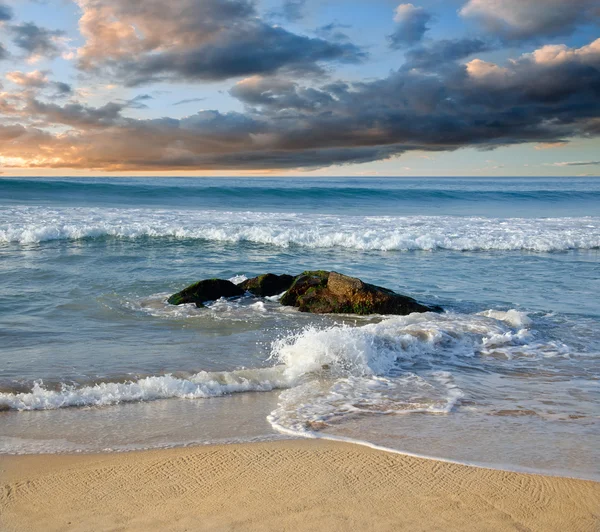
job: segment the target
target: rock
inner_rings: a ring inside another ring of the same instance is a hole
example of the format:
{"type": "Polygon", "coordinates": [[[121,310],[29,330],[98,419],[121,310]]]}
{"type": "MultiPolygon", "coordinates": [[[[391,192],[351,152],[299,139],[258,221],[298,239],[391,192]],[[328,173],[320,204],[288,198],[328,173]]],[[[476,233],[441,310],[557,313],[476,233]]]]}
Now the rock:
{"type": "Polygon", "coordinates": [[[288,290],[294,281],[295,277],[287,274],[279,275],[268,273],[244,281],[238,285],[241,289],[248,291],[256,296],[263,297],[268,297],[278,295],[288,290]]]}
{"type": "Polygon", "coordinates": [[[314,293],[326,287],[329,274],[327,271],[306,271],[296,277],[292,285],[285,293],[280,300],[280,303],[285,306],[300,306],[299,300],[304,297],[309,297],[314,293]]]}
{"type": "Polygon", "coordinates": [[[346,313],[363,315],[372,314],[388,314],[405,315],[415,312],[442,311],[439,307],[428,307],[409,297],[398,294],[385,288],[365,283],[359,279],[343,275],[336,272],[318,271],[307,271],[298,276],[290,288],[282,297],[280,301],[283,305],[296,307],[302,312],[321,313],[346,313]]]}
{"type": "Polygon", "coordinates": [[[228,298],[229,297],[241,296],[245,293],[244,289],[227,280],[219,279],[208,279],[196,283],[173,295],[168,299],[168,303],[175,305],[187,303],[195,303],[197,307],[202,307],[206,301],[215,301],[222,297],[228,298]]]}
{"type": "Polygon", "coordinates": [[[444,311],[439,307],[428,307],[409,297],[398,294],[388,289],[363,282],[359,279],[333,272],[320,270],[303,272],[299,276],[266,274],[247,280],[237,286],[228,280],[214,279],[200,281],[171,296],[168,300],[169,304],[177,305],[194,302],[200,308],[208,301],[213,301],[223,297],[227,298],[243,296],[246,291],[258,297],[266,297],[280,294],[285,291],[280,300],[281,305],[297,307],[300,311],[320,314],[331,313],[360,314],[390,314],[405,315],[415,312],[444,311]]]}

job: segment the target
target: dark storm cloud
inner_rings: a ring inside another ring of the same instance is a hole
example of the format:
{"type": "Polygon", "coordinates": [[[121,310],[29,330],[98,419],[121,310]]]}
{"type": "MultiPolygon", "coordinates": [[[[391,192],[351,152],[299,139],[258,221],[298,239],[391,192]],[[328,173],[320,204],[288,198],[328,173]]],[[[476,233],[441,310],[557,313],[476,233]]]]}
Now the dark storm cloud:
{"type": "Polygon", "coordinates": [[[390,47],[394,49],[398,49],[413,45],[421,41],[428,28],[428,23],[433,19],[432,14],[420,7],[416,7],[412,4],[401,4],[396,9],[396,13],[394,19],[397,25],[395,30],[392,34],[388,36],[390,47]]]}
{"type": "MultiPolygon", "coordinates": [[[[71,103],[63,106],[31,99],[12,111],[49,125],[59,124],[73,128],[68,135],[26,137],[28,150],[34,139],[39,139],[41,151],[49,160],[40,160],[39,153],[33,164],[60,167],[97,168],[118,171],[138,169],[255,169],[306,168],[380,160],[413,150],[446,151],[469,147],[484,149],[527,142],[548,143],[566,140],[573,137],[600,134],[600,44],[599,40],[577,49],[564,46],[546,46],[501,65],[474,59],[465,64],[449,58],[444,69],[400,68],[385,78],[356,83],[338,82],[309,86],[278,76],[253,76],[237,83],[229,93],[246,105],[243,113],[206,110],[182,119],[135,120],[126,116],[127,103],[114,103],[97,108],[71,103]]],[[[467,44],[432,43],[428,50],[445,50],[446,57],[462,59],[471,50],[484,47],[480,41],[467,44]]],[[[6,148],[13,152],[19,141],[12,141],[6,148]]]]}
{"type": "Polygon", "coordinates": [[[51,58],[60,55],[59,40],[65,36],[65,32],[61,31],[54,31],[43,28],[33,23],[24,23],[22,24],[9,26],[8,30],[12,34],[14,44],[26,52],[30,55],[37,55],[51,58]]]}
{"type": "Polygon", "coordinates": [[[479,39],[455,39],[453,40],[444,40],[436,41],[425,47],[414,48],[406,52],[406,68],[443,68],[451,62],[466,58],[474,54],[488,51],[492,49],[492,45],[479,39]]]}
{"type": "Polygon", "coordinates": [[[295,34],[281,27],[268,24],[259,17],[253,2],[245,0],[177,0],[168,5],[161,0],[78,0],[83,11],[80,27],[86,43],[79,50],[79,65],[84,71],[109,74],[130,86],[160,80],[219,80],[256,74],[270,74],[280,71],[291,73],[321,72],[323,64],[334,62],[358,62],[366,56],[357,46],[350,43],[341,43],[295,34]]]}
{"type": "Polygon", "coordinates": [[[13,19],[13,11],[11,7],[5,4],[0,3],[0,22],[5,22],[13,19]]]}
{"type": "Polygon", "coordinates": [[[464,17],[473,19],[487,31],[506,41],[520,41],[531,39],[569,35],[580,25],[587,24],[597,24],[600,20],[600,6],[596,0],[468,0],[459,13],[464,17]]]}
{"type": "Polygon", "coordinates": [[[212,42],[197,49],[148,55],[132,61],[122,61],[118,66],[117,72],[127,85],[134,86],[154,80],[182,78],[189,79],[220,80],[256,74],[271,74],[283,69],[297,73],[322,71],[318,63],[325,61],[337,61],[357,62],[362,54],[353,44],[339,44],[297,35],[280,28],[259,23],[232,34],[224,34],[212,42]]]}
{"type": "Polygon", "coordinates": [[[295,109],[316,110],[334,102],[333,96],[325,91],[312,88],[301,88],[296,83],[285,80],[254,77],[245,80],[235,85],[230,92],[232,96],[251,106],[263,106],[273,109],[295,109]]]}
{"type": "Polygon", "coordinates": [[[126,104],[111,102],[99,108],[95,108],[76,103],[69,103],[63,106],[53,103],[47,103],[34,98],[28,100],[27,104],[22,113],[31,117],[41,117],[48,123],[65,125],[83,129],[94,128],[105,128],[109,126],[121,125],[125,125],[127,121],[121,117],[121,111],[126,108],[126,104]]]}

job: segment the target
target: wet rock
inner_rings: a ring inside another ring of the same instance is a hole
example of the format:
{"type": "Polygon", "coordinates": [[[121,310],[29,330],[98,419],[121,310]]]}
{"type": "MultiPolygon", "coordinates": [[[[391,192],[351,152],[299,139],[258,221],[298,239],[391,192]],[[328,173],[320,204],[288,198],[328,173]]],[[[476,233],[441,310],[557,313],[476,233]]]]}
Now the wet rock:
{"type": "Polygon", "coordinates": [[[441,311],[440,307],[429,307],[421,304],[412,298],[398,294],[388,289],[366,283],[357,278],[346,276],[336,272],[318,271],[307,271],[297,277],[291,287],[282,297],[280,301],[283,305],[297,307],[301,312],[320,313],[344,313],[364,315],[373,314],[386,314],[405,315],[415,312],[441,311]]]}
{"type": "Polygon", "coordinates": [[[238,285],[241,289],[248,291],[256,296],[263,297],[268,297],[278,295],[288,290],[294,281],[295,277],[287,274],[279,275],[268,273],[244,281],[238,285]]]}
{"type": "Polygon", "coordinates": [[[209,279],[200,281],[191,285],[179,292],[169,297],[168,302],[173,305],[178,305],[186,303],[195,303],[197,307],[202,307],[206,301],[215,301],[222,297],[227,298],[232,297],[241,296],[245,293],[244,289],[227,280],[219,279],[209,279]]]}
{"type": "Polygon", "coordinates": [[[169,304],[177,305],[194,302],[198,307],[203,307],[205,302],[223,298],[239,297],[248,292],[258,297],[266,297],[280,294],[285,291],[280,300],[281,305],[297,307],[301,312],[322,314],[331,313],[357,314],[361,315],[376,314],[388,314],[405,315],[415,312],[442,312],[440,307],[430,307],[419,303],[412,298],[398,294],[388,289],[363,282],[359,279],[334,272],[319,270],[302,272],[299,276],[266,274],[247,280],[238,285],[227,280],[211,279],[200,281],[171,296],[168,300],[169,304]]]}
{"type": "Polygon", "coordinates": [[[293,306],[297,307],[306,306],[303,302],[311,298],[314,294],[319,293],[326,287],[329,274],[327,271],[306,271],[296,277],[293,283],[280,300],[280,303],[285,306],[293,306]]]}

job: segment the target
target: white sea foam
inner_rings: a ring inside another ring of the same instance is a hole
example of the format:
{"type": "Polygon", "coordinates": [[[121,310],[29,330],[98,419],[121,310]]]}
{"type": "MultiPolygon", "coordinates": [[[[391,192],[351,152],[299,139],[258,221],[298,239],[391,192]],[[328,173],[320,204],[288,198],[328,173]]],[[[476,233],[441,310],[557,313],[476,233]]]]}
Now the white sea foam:
{"type": "Polygon", "coordinates": [[[440,371],[431,373],[424,377],[409,372],[393,378],[376,376],[366,377],[352,376],[335,380],[332,384],[316,381],[312,381],[284,391],[280,394],[278,407],[267,417],[273,427],[282,432],[306,436],[330,426],[338,424],[352,418],[368,415],[383,415],[417,413],[446,414],[463,398],[463,393],[454,382],[451,373],[440,371]]]}
{"type": "Polygon", "coordinates": [[[269,391],[289,386],[289,379],[282,374],[281,368],[272,368],[241,370],[229,372],[200,372],[187,378],[178,378],[172,375],[152,376],[126,382],[103,382],[90,386],[80,386],[64,385],[58,390],[49,389],[40,381],[35,383],[31,392],[21,393],[0,393],[0,406],[17,410],[47,410],[78,406],[102,406],[126,402],[135,402],[169,398],[193,399],[219,396],[235,393],[253,391],[269,391]]]}
{"type": "Polygon", "coordinates": [[[398,362],[431,359],[442,361],[455,356],[466,357],[485,356],[493,352],[495,356],[514,357],[517,351],[524,356],[535,357],[552,356],[558,348],[568,352],[568,347],[538,341],[528,328],[532,322],[526,314],[515,310],[500,312],[494,317],[485,314],[429,313],[390,317],[380,322],[357,327],[345,325],[336,325],[325,328],[307,327],[299,332],[276,341],[273,345],[272,359],[285,366],[285,374],[294,379],[312,372],[321,372],[324,366],[335,375],[341,373],[359,376],[388,375],[398,362]]]}
{"type": "MultiPolygon", "coordinates": [[[[318,328],[313,325],[273,342],[271,358],[274,367],[226,372],[201,372],[184,379],[172,375],[152,376],[126,382],[104,382],[89,386],[64,385],[59,389],[49,389],[38,381],[30,392],[16,393],[0,393],[0,407],[19,410],[53,409],[72,406],[104,405],[126,402],[173,398],[195,399],[249,391],[266,391],[289,388],[282,396],[285,411],[302,410],[303,422],[293,413],[294,423],[317,422],[358,411],[383,413],[414,411],[443,413],[450,410],[462,395],[449,372],[431,370],[427,376],[413,374],[414,362],[428,362],[433,369],[443,367],[447,362],[476,357],[490,357],[509,360],[519,358],[531,360],[547,357],[571,355],[568,347],[560,343],[539,341],[530,329],[531,320],[523,313],[514,310],[505,312],[488,311],[480,314],[430,313],[396,316],[358,327],[340,325],[318,328]]],[[[260,301],[247,306],[260,315],[267,311],[267,303],[260,301]]],[[[277,425],[282,423],[282,415],[277,415],[277,425]]],[[[214,304],[227,306],[229,302],[221,301],[214,304]]]]}
{"type": "Polygon", "coordinates": [[[524,312],[513,309],[506,311],[493,310],[491,309],[479,313],[479,315],[488,317],[505,322],[514,327],[527,327],[531,325],[532,321],[526,313],[524,312]]]}
{"type": "Polygon", "coordinates": [[[258,301],[253,297],[242,297],[233,299],[221,298],[215,301],[207,302],[203,308],[199,308],[194,304],[170,305],[167,300],[171,293],[159,293],[146,297],[127,300],[122,303],[125,308],[152,316],[165,319],[204,319],[223,320],[233,322],[251,322],[264,320],[266,315],[279,315],[286,312],[286,308],[277,303],[278,296],[262,299],[258,301]]]}
{"type": "Polygon", "coordinates": [[[570,350],[563,344],[539,341],[530,328],[534,322],[524,313],[514,310],[504,311],[487,311],[480,314],[416,314],[389,318],[381,322],[360,327],[336,326],[320,329],[309,327],[292,336],[277,341],[273,347],[273,358],[285,367],[284,372],[292,381],[300,384],[281,393],[278,408],[270,414],[269,420],[274,428],[284,433],[309,436],[321,430],[360,416],[416,413],[447,414],[461,401],[463,393],[451,372],[435,369],[467,364],[467,359],[476,357],[511,360],[520,359],[529,362],[558,355],[569,356],[570,350]],[[306,380],[309,374],[321,377],[306,380]],[[418,375],[413,369],[421,365],[418,375]]]}
{"type": "Polygon", "coordinates": [[[104,237],[127,238],[157,238],[196,239],[226,243],[244,242],[285,247],[297,245],[312,248],[329,248],[333,247],[364,250],[454,250],[458,251],[513,250],[526,250],[542,252],[600,248],[600,217],[564,218],[538,218],[534,219],[437,216],[378,217],[374,216],[342,216],[311,214],[201,211],[181,211],[150,209],[59,208],[22,206],[0,208],[0,242],[28,244],[54,240],[73,240],[104,237]]]}

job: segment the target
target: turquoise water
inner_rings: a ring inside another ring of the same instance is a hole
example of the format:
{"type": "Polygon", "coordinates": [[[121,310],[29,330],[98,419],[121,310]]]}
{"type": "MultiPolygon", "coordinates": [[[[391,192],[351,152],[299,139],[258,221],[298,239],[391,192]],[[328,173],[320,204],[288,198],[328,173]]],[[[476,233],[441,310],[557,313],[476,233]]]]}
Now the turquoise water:
{"type": "Polygon", "coordinates": [[[11,453],[116,450],[223,441],[242,441],[294,435],[348,438],[420,454],[514,469],[528,469],[599,479],[600,388],[600,179],[353,179],[160,179],[138,178],[82,179],[30,179],[0,178],[0,451],[11,453]],[[207,309],[168,306],[165,298],[193,281],[208,277],[241,279],[265,272],[294,273],[316,268],[340,271],[444,307],[446,314],[400,317],[309,316],[280,306],[276,300],[217,301],[207,309]]]}

